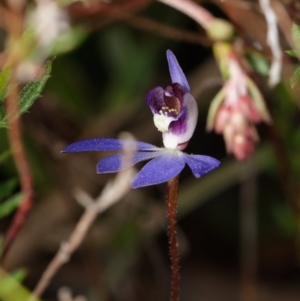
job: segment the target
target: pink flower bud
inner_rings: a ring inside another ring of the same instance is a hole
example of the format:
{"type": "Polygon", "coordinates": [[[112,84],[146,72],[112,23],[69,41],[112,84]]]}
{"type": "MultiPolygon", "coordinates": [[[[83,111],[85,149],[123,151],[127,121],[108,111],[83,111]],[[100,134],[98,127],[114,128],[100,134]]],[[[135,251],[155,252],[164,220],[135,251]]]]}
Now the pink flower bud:
{"type": "Polygon", "coordinates": [[[259,139],[254,124],[263,121],[270,123],[271,119],[260,93],[254,82],[251,81],[240,65],[237,57],[232,51],[226,58],[229,77],[221,90],[216,96],[212,102],[208,116],[208,122],[207,127],[210,131],[214,128],[215,132],[219,134],[223,133],[227,151],[229,153],[233,153],[238,160],[245,160],[253,154],[255,146],[259,139]]]}

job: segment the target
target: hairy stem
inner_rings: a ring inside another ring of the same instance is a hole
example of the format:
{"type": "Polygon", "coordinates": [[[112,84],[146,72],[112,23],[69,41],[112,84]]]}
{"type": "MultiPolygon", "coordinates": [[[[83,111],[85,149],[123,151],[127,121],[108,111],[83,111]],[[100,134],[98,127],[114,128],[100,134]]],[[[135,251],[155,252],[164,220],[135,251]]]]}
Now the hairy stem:
{"type": "Polygon", "coordinates": [[[178,176],[168,181],[167,202],[167,210],[168,229],[169,247],[169,251],[171,263],[171,288],[170,301],[179,301],[179,280],[180,276],[179,271],[179,257],[177,236],[176,227],[177,211],[178,189],[178,182],[179,176],[178,176]]]}

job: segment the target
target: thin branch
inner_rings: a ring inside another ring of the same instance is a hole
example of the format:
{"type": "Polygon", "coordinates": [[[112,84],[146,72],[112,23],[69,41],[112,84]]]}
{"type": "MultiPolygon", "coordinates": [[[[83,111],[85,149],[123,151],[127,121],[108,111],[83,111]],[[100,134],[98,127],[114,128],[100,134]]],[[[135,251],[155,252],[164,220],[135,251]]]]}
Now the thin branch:
{"type": "Polygon", "coordinates": [[[190,31],[180,29],[158,22],[147,18],[130,15],[125,20],[129,25],[133,26],[138,29],[150,32],[154,34],[162,36],[171,39],[184,42],[199,44],[206,46],[211,46],[212,42],[207,38],[202,36],[198,33],[194,33],[190,31]]]}
{"type": "Polygon", "coordinates": [[[6,101],[7,115],[8,119],[8,135],[13,156],[20,180],[22,196],[23,200],[17,211],[5,237],[2,258],[6,255],[11,245],[21,229],[25,221],[32,206],[33,202],[33,179],[22,141],[21,129],[21,125],[20,120],[17,116],[18,116],[18,88],[16,84],[12,84],[13,88],[12,88],[8,97],[6,101]]]}
{"type": "Polygon", "coordinates": [[[199,44],[208,47],[212,45],[211,40],[206,37],[199,34],[199,33],[181,29],[145,17],[139,16],[129,13],[122,11],[112,12],[107,13],[106,17],[98,21],[92,20],[89,29],[94,31],[104,27],[110,25],[115,22],[122,21],[133,27],[143,31],[149,32],[153,34],[178,41],[195,44],[199,44]]]}
{"type": "MultiPolygon", "coordinates": [[[[5,103],[8,123],[8,135],[11,148],[16,167],[19,175],[23,200],[9,228],[4,241],[4,246],[2,256],[3,259],[11,245],[21,229],[33,204],[33,179],[28,161],[26,155],[22,140],[21,127],[21,123],[18,116],[19,96],[19,91],[18,82],[15,75],[15,70],[18,63],[18,58],[12,58],[10,67],[12,71],[9,86],[10,84],[10,92],[5,103]]],[[[4,11],[6,12],[5,20],[7,29],[9,34],[8,38],[13,41],[19,37],[22,30],[22,16],[17,12],[4,11]]]]}
{"type": "Polygon", "coordinates": [[[101,2],[95,1],[97,2],[91,2],[87,5],[83,5],[82,3],[76,3],[68,8],[68,11],[71,18],[76,20],[78,19],[87,18],[95,16],[97,17],[101,16],[105,16],[116,13],[121,12],[133,12],[142,8],[155,0],[132,0],[130,1],[126,1],[118,3],[113,3],[115,2],[109,3],[101,2]]]}
{"type": "Polygon", "coordinates": [[[198,23],[205,29],[210,25],[215,18],[212,14],[211,14],[205,9],[196,3],[189,0],[158,0],[158,1],[176,9],[181,12],[185,14],[196,21],[198,23]]]}
{"type": "MultiPolygon", "coordinates": [[[[127,169],[127,170],[120,172],[112,182],[108,182],[101,194],[95,201],[82,191],[76,191],[76,197],[79,202],[85,206],[85,211],[67,241],[62,243],[60,248],[57,253],[44,272],[33,292],[32,298],[41,296],[51,281],[62,265],[66,263],[74,252],[79,246],[85,237],[91,225],[99,214],[103,212],[113,205],[126,195],[129,190],[134,174],[134,169],[127,169]]],[[[125,160],[131,160],[132,156],[132,151],[124,149],[126,155],[125,160]]]]}

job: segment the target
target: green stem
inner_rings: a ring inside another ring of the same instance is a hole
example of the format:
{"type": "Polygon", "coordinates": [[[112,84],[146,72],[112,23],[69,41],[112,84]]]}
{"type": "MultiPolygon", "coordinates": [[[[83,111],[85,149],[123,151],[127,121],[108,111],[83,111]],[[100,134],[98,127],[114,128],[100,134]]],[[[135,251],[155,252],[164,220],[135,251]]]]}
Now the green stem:
{"type": "Polygon", "coordinates": [[[180,279],[179,270],[179,257],[177,235],[176,229],[177,211],[178,189],[178,182],[179,176],[178,176],[168,181],[167,202],[167,210],[168,229],[169,247],[169,251],[171,263],[171,288],[170,301],[179,301],[179,277],[180,279]]]}

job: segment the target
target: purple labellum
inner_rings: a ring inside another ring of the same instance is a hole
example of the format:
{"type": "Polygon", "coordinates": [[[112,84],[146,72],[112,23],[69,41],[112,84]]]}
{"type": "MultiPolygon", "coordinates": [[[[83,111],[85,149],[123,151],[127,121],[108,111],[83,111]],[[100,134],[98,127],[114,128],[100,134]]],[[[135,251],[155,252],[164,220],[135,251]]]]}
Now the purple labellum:
{"type": "Polygon", "coordinates": [[[164,99],[165,105],[161,110],[169,116],[172,116],[177,117],[181,112],[184,93],[184,92],[182,88],[179,84],[175,83],[170,86],[167,87],[164,94],[164,99]]]}
{"type": "Polygon", "coordinates": [[[161,109],[161,108],[165,106],[164,93],[165,92],[162,87],[157,87],[151,90],[150,90],[146,96],[146,102],[151,110],[153,114],[158,114],[161,109]]]}
{"type": "Polygon", "coordinates": [[[154,123],[158,130],[163,133],[163,142],[165,147],[169,149],[177,149],[181,150],[186,147],[195,129],[197,123],[198,113],[197,103],[191,94],[189,93],[190,89],[187,80],[174,55],[169,49],[167,55],[172,83],[164,91],[162,87],[157,87],[149,91],[146,97],[146,102],[149,106],[154,116],[153,117],[154,123]]]}

